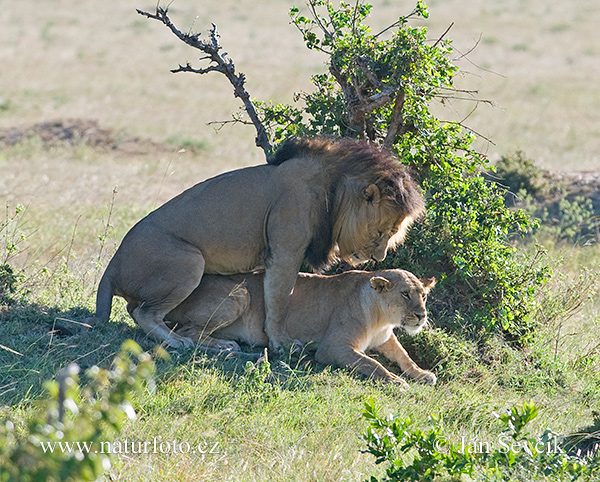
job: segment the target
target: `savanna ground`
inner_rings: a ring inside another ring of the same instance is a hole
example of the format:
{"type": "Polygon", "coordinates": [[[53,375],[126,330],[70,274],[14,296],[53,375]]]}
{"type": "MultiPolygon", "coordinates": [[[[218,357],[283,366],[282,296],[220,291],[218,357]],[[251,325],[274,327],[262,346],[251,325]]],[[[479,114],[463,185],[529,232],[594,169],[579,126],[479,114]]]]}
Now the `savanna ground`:
{"type": "MultiPolygon", "coordinates": [[[[85,368],[97,364],[107,366],[125,339],[131,338],[150,351],[154,346],[127,318],[122,302],[115,303],[111,323],[88,330],[76,325],[93,311],[94,290],[105,264],[128,229],[146,213],[194,183],[227,170],[263,162],[250,127],[226,126],[217,132],[205,123],[225,119],[239,107],[224,77],[169,73],[169,69],[197,57],[160,25],[136,15],[134,8],[152,10],[156,4],[130,1],[81,2],[0,2],[0,197],[6,209],[0,233],[0,264],[9,262],[19,274],[18,302],[0,305],[0,412],[19,423],[29,418],[36,401],[44,394],[42,383],[73,360],[85,368]]],[[[512,350],[499,342],[479,354],[469,347],[443,346],[441,335],[429,342],[426,332],[413,346],[436,352],[434,356],[412,352],[438,374],[439,384],[432,388],[413,383],[408,393],[290,357],[272,365],[278,379],[268,391],[249,390],[242,375],[246,360],[240,357],[210,357],[198,352],[172,352],[170,361],[160,361],[157,391],[136,395],[137,420],[128,423],[120,437],[145,441],[159,438],[218,444],[218,454],[127,454],[116,459],[108,480],[363,480],[381,471],[370,456],[363,453],[361,407],[370,395],[384,411],[402,414],[424,424],[433,413],[453,440],[495,440],[499,431],[492,412],[533,399],[541,413],[531,426],[534,432],[548,428],[565,435],[593,425],[600,407],[600,302],[593,272],[600,267],[600,250],[595,242],[568,244],[545,238],[556,274],[542,297],[547,302],[538,315],[542,321],[555,306],[565,305],[589,286],[590,297],[578,311],[543,324],[536,342],[525,350],[512,350]],[[589,270],[579,285],[581,270],[589,270]]],[[[514,1],[492,4],[482,1],[430,1],[429,37],[436,39],[454,22],[448,35],[459,53],[478,47],[457,63],[465,73],[459,81],[497,105],[481,105],[464,123],[495,143],[479,142],[492,161],[521,148],[543,168],[559,171],[600,171],[600,42],[597,32],[600,14],[594,2],[514,1]]],[[[319,54],[308,51],[286,15],[292,1],[258,0],[251,7],[231,0],[209,3],[175,0],[170,14],[180,27],[205,31],[212,21],[218,25],[225,49],[248,78],[248,91],[261,100],[289,101],[294,91],[310,89],[309,75],[325,68],[319,54]]],[[[414,7],[411,2],[374,1],[374,24],[383,27],[414,7]]],[[[439,108],[440,117],[464,119],[475,104],[458,102],[439,108]]],[[[587,194],[597,197],[597,185],[591,184],[587,194]]],[[[534,249],[531,240],[522,249],[534,249]]]]}

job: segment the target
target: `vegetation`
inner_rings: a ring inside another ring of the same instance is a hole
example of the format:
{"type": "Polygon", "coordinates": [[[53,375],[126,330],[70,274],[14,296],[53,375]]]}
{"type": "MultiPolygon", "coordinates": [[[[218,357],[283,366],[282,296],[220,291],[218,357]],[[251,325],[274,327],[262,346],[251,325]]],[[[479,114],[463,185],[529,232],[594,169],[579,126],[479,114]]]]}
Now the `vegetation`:
{"type": "MultiPolygon", "coordinates": [[[[131,20],[126,10],[119,10],[117,28],[93,2],[82,2],[55,20],[42,4],[30,2],[28,24],[39,26],[33,44],[43,55],[31,64],[41,71],[50,58],[44,80],[49,88],[8,86],[0,103],[0,122],[9,127],[37,119],[44,104],[53,106],[52,115],[82,116],[75,106],[88,105],[103,123],[116,127],[117,133],[73,120],[83,134],[65,138],[57,122],[50,131],[40,123],[26,137],[10,137],[14,129],[0,130],[0,165],[9,182],[7,213],[0,232],[0,480],[48,480],[89,479],[157,481],[222,480],[400,480],[399,476],[421,480],[593,480],[598,470],[600,375],[598,276],[599,255],[592,224],[598,209],[595,199],[561,179],[560,187],[523,154],[509,155],[490,173],[469,129],[455,122],[441,122],[433,113],[437,99],[452,106],[459,73],[449,58],[453,45],[416,27],[427,13],[423,3],[384,33],[384,26],[368,31],[369,15],[398,5],[328,7],[327,2],[316,2],[314,12],[292,9],[292,18],[308,45],[338,67],[314,77],[314,91],[297,95],[295,104],[257,104],[273,145],[288,134],[327,133],[368,137],[389,145],[417,169],[427,195],[430,212],[391,261],[422,275],[444,276],[428,300],[434,328],[400,339],[413,359],[439,376],[436,388],[412,383],[407,393],[314,363],[309,352],[253,363],[243,357],[209,356],[199,351],[171,353],[171,359],[145,355],[132,345],[119,355],[119,347],[129,337],[150,353],[154,345],[131,322],[122,304],[116,303],[111,323],[90,328],[81,323],[93,310],[93,293],[101,268],[126,230],[144,214],[194,181],[256,161],[243,147],[250,141],[236,130],[222,131],[216,142],[199,133],[198,122],[217,118],[225,97],[211,83],[205,84],[213,102],[197,94],[197,80],[165,80],[159,74],[165,57],[180,59],[176,42],[159,39],[146,19],[131,20]],[[62,452],[45,457],[39,442],[56,441],[122,444],[108,466],[102,454],[88,458],[62,452]],[[473,454],[463,449],[503,436],[524,445],[554,440],[566,454],[500,453],[492,447],[473,454]],[[68,70],[71,51],[78,72],[93,71],[97,84],[85,76],[85,88],[71,93],[56,87],[56,58],[68,70]],[[125,442],[174,442],[184,450],[126,451],[125,442]],[[541,218],[537,231],[522,211],[505,210],[506,186],[518,194],[516,207],[541,218]],[[58,373],[67,386],[63,426],[58,421],[58,381],[42,387],[58,373]],[[370,110],[345,111],[348,101],[365,102],[374,96],[383,103],[370,110]],[[74,361],[88,374],[79,383],[69,367],[74,361]],[[142,381],[156,363],[156,389],[142,381]],[[392,56],[406,71],[381,70],[392,56]],[[127,66],[147,66],[147,76],[133,76],[127,66]],[[534,244],[542,238],[552,254],[545,258],[534,244]],[[146,43],[149,48],[128,50],[123,45],[146,43]],[[235,164],[217,165],[215,158],[235,159],[235,164]],[[89,34],[107,41],[88,43],[89,34]],[[128,135],[152,135],[153,141],[128,135]],[[431,446],[430,436],[445,443],[431,446]],[[409,46],[412,57],[400,55],[409,46]],[[569,205],[559,202],[565,192],[569,205]],[[105,416],[108,423],[91,422],[105,416]]],[[[252,12],[227,17],[239,31],[263,13],[282,6],[279,2],[256,2],[252,12]]],[[[521,103],[538,102],[548,84],[537,82],[526,99],[510,92],[521,103]]],[[[299,78],[298,71],[283,70],[270,76],[269,89],[280,80],[299,78]]],[[[32,35],[16,21],[5,29],[27,43],[32,35]]],[[[197,7],[174,2],[172,13],[195,18],[197,7]]],[[[264,64],[249,72],[248,79],[262,78],[264,64]]],[[[565,109],[556,125],[564,126],[574,109],[565,109]]],[[[480,50],[501,45],[485,38],[480,50]]],[[[557,135],[548,145],[564,145],[557,135]]],[[[235,41],[223,32],[223,43],[235,41]]]]}
{"type": "Polygon", "coordinates": [[[146,386],[154,372],[154,364],[148,353],[143,353],[136,343],[129,341],[123,344],[120,354],[116,357],[110,369],[103,369],[95,365],[86,372],[89,382],[84,389],[79,383],[79,366],[73,363],[64,368],[57,376],[57,381],[46,383],[46,389],[50,395],[50,400],[37,408],[36,412],[24,430],[17,430],[12,420],[4,420],[0,427],[0,481],[95,481],[111,468],[110,459],[112,455],[108,442],[120,431],[125,419],[136,419],[136,414],[131,404],[131,395],[146,386]]]}
{"type": "Polygon", "coordinates": [[[504,205],[502,192],[485,181],[480,171],[486,168],[487,159],[471,147],[475,137],[457,122],[441,122],[429,109],[433,101],[442,101],[458,93],[452,82],[459,70],[450,60],[453,51],[450,42],[441,38],[432,43],[427,40],[427,28],[410,26],[410,17],[428,18],[428,9],[419,1],[414,11],[380,32],[372,32],[367,20],[373,6],[360,2],[353,4],[341,3],[339,9],[327,0],[314,0],[309,3],[313,18],[304,17],[296,7],[291,10],[292,21],[302,33],[308,48],[326,53],[329,57],[329,73],[312,76],[315,92],[297,94],[298,106],[278,105],[262,106],[262,113],[274,141],[289,135],[333,134],[371,139],[395,150],[402,161],[416,170],[426,194],[427,214],[412,232],[406,244],[378,267],[401,267],[417,273],[439,276],[438,296],[444,300],[444,307],[430,307],[449,330],[460,326],[457,320],[468,319],[472,337],[500,330],[510,339],[525,342],[535,333],[534,313],[536,306],[535,291],[547,281],[550,272],[539,253],[532,256],[520,255],[509,243],[511,234],[526,235],[535,225],[524,211],[507,209],[504,205]]]}
{"type": "Polygon", "coordinates": [[[503,427],[502,432],[494,439],[453,442],[444,435],[436,418],[431,417],[426,431],[415,428],[411,418],[383,417],[378,414],[374,403],[372,399],[365,404],[363,415],[370,425],[364,435],[368,452],[376,457],[376,463],[388,462],[384,479],[370,478],[371,482],[384,481],[432,481],[466,474],[473,480],[491,481],[504,480],[546,480],[550,477],[562,480],[595,480],[600,472],[600,456],[574,456],[564,453],[560,446],[559,435],[547,428],[540,436],[534,438],[527,433],[526,427],[537,415],[537,409],[533,403],[526,403],[521,407],[515,406],[496,416],[503,427]],[[408,461],[414,451],[412,460],[408,461]]]}

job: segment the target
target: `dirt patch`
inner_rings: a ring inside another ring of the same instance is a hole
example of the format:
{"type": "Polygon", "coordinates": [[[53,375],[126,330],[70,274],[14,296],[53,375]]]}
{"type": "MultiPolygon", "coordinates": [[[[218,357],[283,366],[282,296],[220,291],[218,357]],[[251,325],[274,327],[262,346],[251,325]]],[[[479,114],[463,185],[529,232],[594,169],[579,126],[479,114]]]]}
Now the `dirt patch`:
{"type": "Polygon", "coordinates": [[[40,139],[45,147],[54,146],[87,144],[95,149],[119,151],[132,154],[140,154],[162,150],[173,150],[169,146],[155,142],[151,140],[137,137],[127,137],[116,133],[111,129],[101,128],[97,121],[88,119],[64,119],[38,123],[31,125],[4,129],[0,129],[0,146],[13,146],[35,138],[40,139]]]}

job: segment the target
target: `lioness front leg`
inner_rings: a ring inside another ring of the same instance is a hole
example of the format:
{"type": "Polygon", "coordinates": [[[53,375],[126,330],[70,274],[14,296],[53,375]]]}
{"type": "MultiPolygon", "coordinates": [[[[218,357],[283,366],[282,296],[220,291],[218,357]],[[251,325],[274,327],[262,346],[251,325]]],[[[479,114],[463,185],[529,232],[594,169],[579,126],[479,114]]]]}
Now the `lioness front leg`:
{"type": "Polygon", "coordinates": [[[381,353],[390,360],[398,363],[402,371],[411,377],[430,385],[435,385],[437,380],[436,376],[431,372],[420,368],[410,357],[406,351],[402,346],[395,335],[392,333],[388,340],[381,345],[375,348],[375,350],[381,353]]]}
{"type": "Polygon", "coordinates": [[[369,378],[397,384],[402,388],[409,388],[407,382],[400,377],[389,371],[382,365],[378,362],[357,349],[350,347],[340,347],[339,345],[334,349],[328,349],[325,345],[320,346],[315,355],[315,359],[320,363],[331,364],[346,367],[350,369],[354,369],[363,375],[369,378]]]}

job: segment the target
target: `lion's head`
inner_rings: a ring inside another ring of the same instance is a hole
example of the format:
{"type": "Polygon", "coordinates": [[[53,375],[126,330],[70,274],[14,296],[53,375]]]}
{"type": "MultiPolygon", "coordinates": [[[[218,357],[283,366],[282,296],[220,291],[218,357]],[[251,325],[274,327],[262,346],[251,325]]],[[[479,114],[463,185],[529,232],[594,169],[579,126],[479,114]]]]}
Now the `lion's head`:
{"type": "Polygon", "coordinates": [[[307,253],[307,261],[315,268],[339,258],[356,265],[369,261],[382,261],[389,250],[402,241],[408,228],[424,211],[424,204],[419,187],[407,170],[391,152],[366,141],[345,138],[337,139],[320,137],[309,139],[290,139],[278,150],[272,163],[278,165],[293,157],[304,157],[321,160],[323,167],[324,188],[327,192],[327,200],[318,216],[320,222],[307,253]]]}
{"type": "Polygon", "coordinates": [[[436,282],[435,278],[427,278],[419,279],[410,272],[402,270],[385,270],[370,279],[370,283],[376,294],[374,298],[382,316],[386,318],[390,323],[402,328],[408,333],[413,335],[419,332],[427,322],[426,302],[429,291],[434,287],[436,282]]]}

